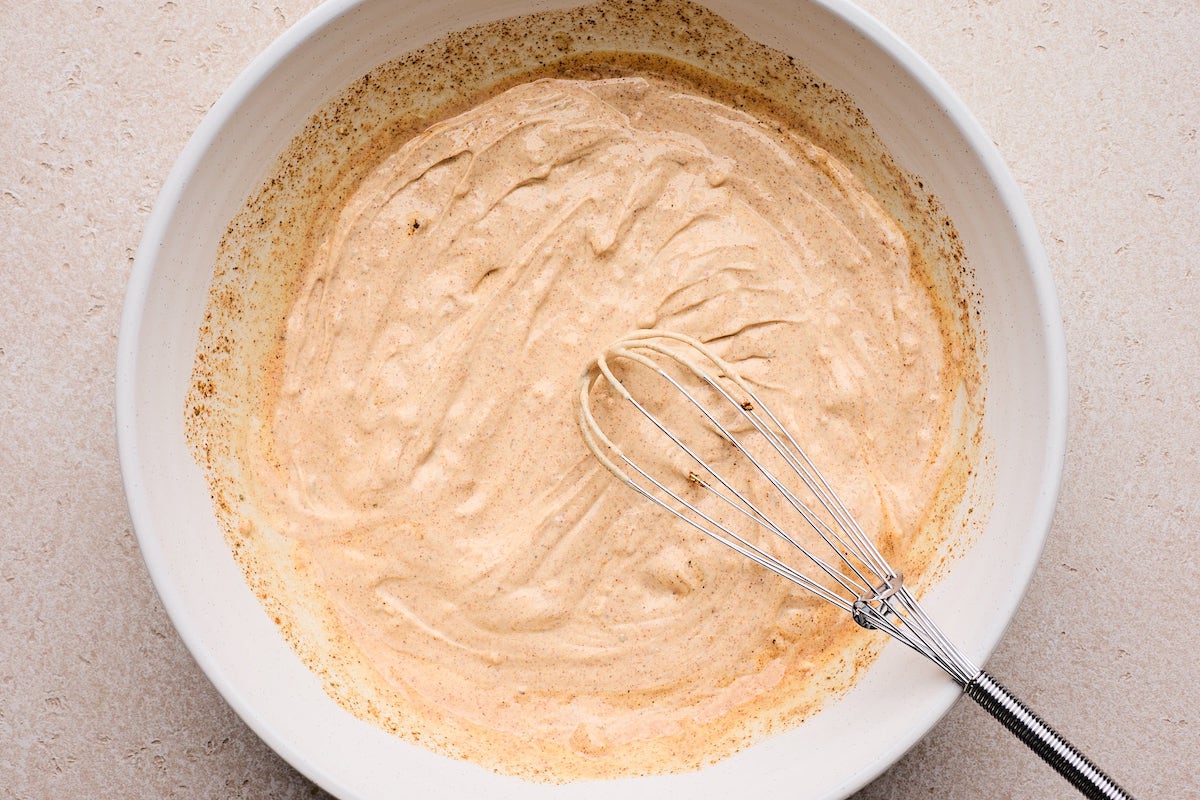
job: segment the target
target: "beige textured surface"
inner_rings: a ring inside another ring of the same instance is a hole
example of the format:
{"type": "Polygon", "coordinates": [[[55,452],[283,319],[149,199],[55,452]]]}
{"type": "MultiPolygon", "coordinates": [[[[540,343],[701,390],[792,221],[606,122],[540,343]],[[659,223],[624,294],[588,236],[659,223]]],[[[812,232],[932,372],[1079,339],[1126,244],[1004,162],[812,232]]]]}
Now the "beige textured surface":
{"type": "MultiPolygon", "coordinates": [[[[134,251],[154,198],[176,156],[210,104],[258,51],[313,4],[299,0],[274,3],[3,3],[0,9],[0,231],[8,249],[0,270],[0,798],[121,797],[306,797],[320,793],[261,743],[225,705],[178,640],[154,593],[131,531],[120,483],[113,429],[113,373],[120,306],[134,251]]],[[[1200,48],[1200,6],[1191,0],[1149,2],[865,0],[863,4],[925,57],[960,94],[993,137],[1025,192],[1048,251],[1066,322],[1072,413],[1065,483],[1050,541],[1030,593],[989,667],[1140,797],[1188,797],[1200,786],[1200,667],[1190,633],[1200,609],[1200,481],[1200,48]]],[[[969,702],[960,702],[930,736],[858,798],[962,797],[1071,797],[1071,790],[969,702]]]]}

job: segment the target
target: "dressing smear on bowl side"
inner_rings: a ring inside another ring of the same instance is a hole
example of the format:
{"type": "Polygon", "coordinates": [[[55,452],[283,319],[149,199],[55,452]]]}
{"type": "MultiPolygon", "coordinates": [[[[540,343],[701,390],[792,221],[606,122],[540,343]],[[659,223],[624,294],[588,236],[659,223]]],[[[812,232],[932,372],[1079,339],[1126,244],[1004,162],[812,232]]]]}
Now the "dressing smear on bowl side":
{"type": "Polygon", "coordinates": [[[696,769],[804,719],[847,688],[882,643],[836,611],[641,502],[592,460],[576,428],[573,401],[579,372],[599,348],[634,328],[670,328],[706,341],[769,398],[910,585],[923,586],[963,535],[959,506],[978,453],[981,371],[961,251],[935,201],[894,165],[851,102],[788,58],[751,41],[713,14],[689,3],[609,3],[495,23],[455,34],[372,71],[315,114],[229,228],[221,247],[186,410],[192,451],[208,475],[219,519],[246,578],[293,647],[346,709],[410,741],[508,773],[548,782],[696,769]]]}

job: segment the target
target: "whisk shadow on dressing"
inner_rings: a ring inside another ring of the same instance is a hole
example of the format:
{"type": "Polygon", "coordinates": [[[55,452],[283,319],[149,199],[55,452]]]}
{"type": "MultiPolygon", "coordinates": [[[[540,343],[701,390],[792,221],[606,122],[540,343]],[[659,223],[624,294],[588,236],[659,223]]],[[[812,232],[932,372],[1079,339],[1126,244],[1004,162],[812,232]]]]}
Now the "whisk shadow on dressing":
{"type": "Polygon", "coordinates": [[[935,201],[895,166],[848,101],[781,54],[757,45],[702,8],[673,2],[601,5],[502,22],[449,37],[373,72],[315,115],[223,240],[186,413],[192,450],[207,472],[219,518],[246,577],[295,649],[345,708],[409,740],[511,774],[552,781],[693,770],[804,718],[847,687],[880,645],[846,617],[683,527],[660,510],[631,504],[580,440],[573,411],[579,369],[600,347],[634,327],[672,327],[707,341],[788,418],[882,549],[916,587],[925,584],[963,531],[955,511],[977,458],[981,364],[967,309],[961,252],[935,201]],[[425,80],[430,63],[459,80],[425,80]]]}

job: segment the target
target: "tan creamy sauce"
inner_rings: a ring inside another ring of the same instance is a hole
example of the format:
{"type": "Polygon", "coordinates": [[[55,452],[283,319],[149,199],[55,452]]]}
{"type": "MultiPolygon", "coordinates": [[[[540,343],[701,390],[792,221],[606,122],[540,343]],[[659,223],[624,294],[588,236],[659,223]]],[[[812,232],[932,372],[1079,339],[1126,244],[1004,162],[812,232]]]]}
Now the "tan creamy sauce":
{"type": "MultiPolygon", "coordinates": [[[[600,349],[636,328],[661,328],[695,336],[732,364],[794,432],[910,586],[924,587],[959,534],[956,511],[973,468],[981,404],[975,343],[954,230],[918,179],[899,170],[852,103],[789,58],[753,42],[710,12],[682,0],[619,1],[501,21],[453,34],[370,72],[318,111],[235,217],[222,241],[185,414],[191,448],[206,473],[229,546],[267,612],[337,703],[406,740],[510,774],[550,781],[649,774],[698,768],[801,720],[849,686],[884,642],[829,606],[684,526],[619,484],[588,452],[575,421],[577,380],[600,349]]],[[[641,429],[617,415],[614,436],[640,440],[641,429]]]]}
{"type": "Polygon", "coordinates": [[[639,501],[589,458],[574,420],[573,396],[580,371],[599,347],[635,327],[667,327],[711,341],[806,435],[828,472],[843,479],[864,525],[917,525],[938,482],[930,472],[947,412],[939,328],[924,288],[913,284],[905,236],[849,171],[818,147],[711,100],[641,77],[593,81],[541,80],[520,86],[423,132],[384,161],[349,199],[307,273],[287,321],[280,394],[270,424],[279,470],[263,469],[275,524],[307,544],[341,620],[370,663],[401,692],[481,725],[586,750],[679,733],[742,707],[824,652],[827,642],[808,629],[813,603],[783,581],[768,578],[639,501]]]}

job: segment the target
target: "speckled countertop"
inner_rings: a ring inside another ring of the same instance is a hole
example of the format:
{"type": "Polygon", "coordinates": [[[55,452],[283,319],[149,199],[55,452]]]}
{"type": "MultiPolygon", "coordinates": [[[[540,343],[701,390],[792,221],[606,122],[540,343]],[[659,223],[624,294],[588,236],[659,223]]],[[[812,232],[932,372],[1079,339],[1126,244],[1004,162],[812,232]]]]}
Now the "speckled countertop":
{"type": "MultiPolygon", "coordinates": [[[[173,161],[209,106],[256,53],[314,4],[305,0],[136,3],[96,1],[0,3],[0,230],[7,254],[0,264],[0,798],[309,797],[320,792],[268,749],[226,706],[177,638],[153,590],[130,526],[117,465],[113,412],[113,374],[121,303],[135,248],[155,197],[173,161]]],[[[1200,5],[1191,0],[1134,3],[1073,0],[865,0],[861,4],[913,46],[959,93],[994,139],[1026,195],[1050,257],[1066,328],[1072,400],[1065,482],[1049,543],[1029,594],[989,667],[1139,797],[1195,797],[1200,790],[1200,666],[1191,629],[1200,612],[1200,43],[1200,5]]],[[[861,799],[1071,797],[1072,790],[969,702],[961,702],[906,758],[856,797],[861,799]]]]}

